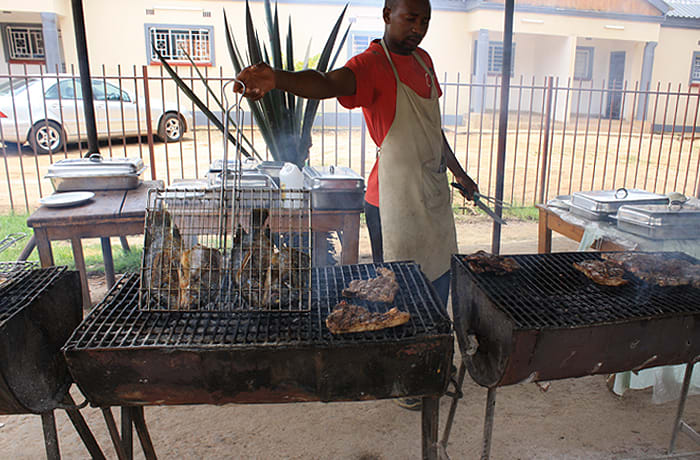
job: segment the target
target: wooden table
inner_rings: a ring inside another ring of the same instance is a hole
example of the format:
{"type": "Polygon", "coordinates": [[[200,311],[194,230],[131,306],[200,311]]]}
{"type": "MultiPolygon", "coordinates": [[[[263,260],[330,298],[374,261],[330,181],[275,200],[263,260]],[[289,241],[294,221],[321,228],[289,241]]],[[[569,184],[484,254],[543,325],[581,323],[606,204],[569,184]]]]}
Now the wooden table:
{"type": "MultiPolygon", "coordinates": [[[[542,204],[536,204],[539,211],[538,244],[538,253],[551,253],[552,231],[554,231],[580,243],[585,230],[583,225],[578,225],[574,223],[566,221],[557,214],[554,209],[548,207],[542,204]]],[[[603,251],[618,251],[630,249],[609,239],[604,238],[596,241],[594,245],[596,249],[603,251]]]]}
{"type": "Polygon", "coordinates": [[[28,218],[27,225],[33,229],[40,260],[42,267],[54,265],[51,241],[60,240],[70,240],[76,267],[79,272],[84,306],[88,308],[91,304],[81,238],[100,238],[107,282],[110,287],[115,283],[110,237],[122,237],[143,233],[148,188],[163,186],[162,181],[145,181],[136,188],[129,190],[116,190],[96,191],[93,199],[82,205],[63,208],[50,208],[43,205],[28,218]]]}

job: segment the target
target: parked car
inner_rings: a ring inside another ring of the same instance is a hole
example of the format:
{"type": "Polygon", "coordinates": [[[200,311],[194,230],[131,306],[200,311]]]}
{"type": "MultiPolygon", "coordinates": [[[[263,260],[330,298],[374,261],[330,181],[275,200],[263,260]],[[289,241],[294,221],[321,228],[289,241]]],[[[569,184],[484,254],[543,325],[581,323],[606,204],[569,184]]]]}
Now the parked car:
{"type": "MultiPolygon", "coordinates": [[[[0,141],[23,144],[27,142],[39,153],[58,152],[67,143],[87,140],[87,134],[82,102],[82,92],[79,78],[73,76],[45,77],[18,77],[0,82],[0,141]]],[[[130,92],[102,79],[92,79],[92,85],[96,123],[99,138],[145,135],[147,131],[145,99],[136,97],[130,92]]],[[[151,97],[150,103],[153,132],[164,142],[177,142],[192,124],[192,111],[179,107],[175,103],[151,97]]]]}

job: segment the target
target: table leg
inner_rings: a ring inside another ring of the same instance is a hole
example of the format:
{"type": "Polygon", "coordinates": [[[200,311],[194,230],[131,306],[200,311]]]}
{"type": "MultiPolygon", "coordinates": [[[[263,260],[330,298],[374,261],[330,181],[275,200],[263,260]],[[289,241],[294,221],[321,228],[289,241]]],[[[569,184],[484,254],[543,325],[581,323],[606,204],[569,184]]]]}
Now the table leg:
{"type": "Polygon", "coordinates": [[[130,248],[126,237],[125,236],[121,236],[120,239],[121,245],[124,251],[128,253],[130,252],[130,248]]]}
{"type": "Polygon", "coordinates": [[[538,236],[538,253],[551,253],[552,231],[548,225],[548,215],[546,211],[539,209],[538,236]]]}
{"type": "Polygon", "coordinates": [[[422,456],[423,460],[438,460],[438,432],[439,410],[439,397],[424,397],[422,400],[421,432],[422,436],[422,456]]]}
{"type": "Polygon", "coordinates": [[[115,284],[115,276],[113,259],[111,245],[109,237],[100,237],[101,242],[102,252],[105,270],[105,276],[109,289],[115,284]]]}
{"type": "Polygon", "coordinates": [[[344,216],[342,233],[343,235],[342,244],[341,261],[341,265],[354,264],[358,263],[359,249],[359,234],[360,216],[358,212],[344,216]]]}
{"type": "Polygon", "coordinates": [[[79,272],[81,283],[81,288],[83,299],[83,306],[90,309],[91,303],[85,263],[82,245],[80,238],[74,236],[71,241],[75,265],[79,272]]]}
{"type": "Polygon", "coordinates": [[[316,267],[319,266],[324,266],[328,265],[327,263],[328,241],[326,236],[326,232],[312,232],[312,266],[316,267]]]}
{"type": "Polygon", "coordinates": [[[43,229],[34,229],[34,234],[36,242],[37,249],[39,254],[40,262],[42,267],[48,267],[53,265],[54,263],[51,246],[47,231],[43,229]]]}
{"type": "Polygon", "coordinates": [[[60,454],[54,414],[52,410],[41,414],[42,425],[44,436],[47,459],[50,460],[60,460],[60,454]]]}
{"type": "Polygon", "coordinates": [[[31,254],[32,253],[36,246],[36,237],[37,236],[33,235],[32,236],[22,250],[17,260],[20,261],[26,261],[27,259],[31,254]]]}

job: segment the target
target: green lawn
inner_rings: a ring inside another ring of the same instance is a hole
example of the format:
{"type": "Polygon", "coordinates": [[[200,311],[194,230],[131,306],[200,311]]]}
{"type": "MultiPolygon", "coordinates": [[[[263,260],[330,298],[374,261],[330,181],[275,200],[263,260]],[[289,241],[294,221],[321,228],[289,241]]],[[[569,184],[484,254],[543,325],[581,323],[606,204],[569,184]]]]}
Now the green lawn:
{"type": "MultiPolygon", "coordinates": [[[[0,216],[0,241],[4,240],[8,235],[15,233],[23,233],[27,236],[13,245],[0,252],[0,261],[15,261],[28,241],[32,234],[32,230],[25,225],[29,214],[9,214],[0,216]]],[[[136,271],[140,266],[142,248],[141,237],[137,237],[136,241],[130,241],[131,252],[127,253],[121,248],[118,239],[114,238],[112,242],[115,270],[118,274],[127,271],[136,271]]],[[[102,254],[99,239],[87,239],[82,241],[87,271],[92,272],[103,273],[102,254]]],[[[66,241],[52,242],[53,257],[56,265],[66,265],[71,269],[75,269],[70,243],[66,241]]],[[[38,261],[38,252],[34,250],[28,260],[38,261]]]]}

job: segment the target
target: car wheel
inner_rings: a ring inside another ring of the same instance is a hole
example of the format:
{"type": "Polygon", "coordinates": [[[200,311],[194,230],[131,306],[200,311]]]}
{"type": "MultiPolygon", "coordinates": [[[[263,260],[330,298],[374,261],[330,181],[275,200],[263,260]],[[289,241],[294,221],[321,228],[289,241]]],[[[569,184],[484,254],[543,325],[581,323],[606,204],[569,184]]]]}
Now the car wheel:
{"type": "Polygon", "coordinates": [[[63,131],[59,124],[52,121],[40,121],[35,124],[31,131],[29,141],[31,146],[38,154],[54,153],[62,149],[65,142],[65,139],[63,131]]]}
{"type": "Polygon", "coordinates": [[[158,137],[164,142],[176,142],[180,140],[184,133],[184,125],[179,115],[174,113],[167,113],[162,117],[158,131],[158,137]]]}

